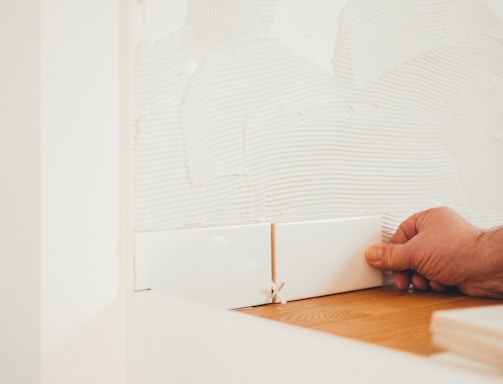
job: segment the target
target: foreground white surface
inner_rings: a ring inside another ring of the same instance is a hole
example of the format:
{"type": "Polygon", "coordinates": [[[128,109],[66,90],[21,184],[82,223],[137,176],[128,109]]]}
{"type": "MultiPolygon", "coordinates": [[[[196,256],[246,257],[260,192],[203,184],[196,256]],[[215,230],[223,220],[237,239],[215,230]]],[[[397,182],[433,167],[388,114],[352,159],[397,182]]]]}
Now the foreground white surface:
{"type": "Polygon", "coordinates": [[[278,383],[335,382],[368,383],[372,382],[401,383],[447,382],[466,383],[501,383],[501,377],[473,372],[429,359],[347,339],[242,314],[204,306],[148,292],[132,294],[129,303],[129,330],[128,383],[135,383],[278,383]]]}

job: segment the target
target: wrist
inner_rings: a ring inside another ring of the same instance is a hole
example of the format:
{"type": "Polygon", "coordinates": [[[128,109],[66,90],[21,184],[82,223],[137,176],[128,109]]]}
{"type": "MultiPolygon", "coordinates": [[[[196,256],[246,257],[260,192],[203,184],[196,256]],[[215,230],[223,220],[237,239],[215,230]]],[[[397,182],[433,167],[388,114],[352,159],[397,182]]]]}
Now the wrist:
{"type": "Polygon", "coordinates": [[[474,258],[482,269],[486,272],[503,279],[503,227],[499,227],[488,231],[483,231],[476,241],[476,257],[474,258]]]}
{"type": "Polygon", "coordinates": [[[479,254],[488,257],[494,258],[495,261],[501,261],[501,264],[503,264],[503,227],[499,227],[494,229],[482,232],[477,239],[477,246],[476,248],[479,254]]]}

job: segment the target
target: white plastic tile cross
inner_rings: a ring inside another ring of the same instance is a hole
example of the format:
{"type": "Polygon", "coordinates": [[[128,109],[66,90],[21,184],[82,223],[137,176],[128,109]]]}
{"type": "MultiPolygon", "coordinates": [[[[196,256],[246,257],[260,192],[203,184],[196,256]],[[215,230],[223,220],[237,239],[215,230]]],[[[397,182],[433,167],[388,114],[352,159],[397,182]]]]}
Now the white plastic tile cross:
{"type": "Polygon", "coordinates": [[[372,243],[380,242],[382,237],[381,232],[381,219],[377,216],[365,216],[342,219],[276,224],[274,229],[275,237],[275,279],[286,283],[281,292],[282,297],[288,301],[368,288],[383,285],[383,274],[366,263],[364,255],[365,248],[372,243]]]}

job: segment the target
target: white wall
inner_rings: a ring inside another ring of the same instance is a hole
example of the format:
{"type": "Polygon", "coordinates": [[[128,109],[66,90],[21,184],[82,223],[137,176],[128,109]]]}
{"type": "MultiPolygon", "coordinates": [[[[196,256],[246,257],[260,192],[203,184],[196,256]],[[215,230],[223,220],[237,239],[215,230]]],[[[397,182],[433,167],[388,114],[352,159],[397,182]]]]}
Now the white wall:
{"type": "Polygon", "coordinates": [[[121,258],[119,214],[119,127],[120,123],[119,92],[120,2],[43,0],[1,1],[0,8],[0,45],[2,56],[0,63],[0,218],[1,239],[0,244],[0,383],[87,383],[125,383],[125,259],[121,258]]]}
{"type": "Polygon", "coordinates": [[[135,110],[135,228],[137,232],[160,231],[182,227],[232,225],[260,222],[296,221],[381,213],[385,235],[391,235],[402,220],[416,211],[440,205],[451,206],[478,225],[488,228],[503,222],[503,128],[503,88],[502,9],[480,0],[343,1],[243,0],[174,1],[153,0],[149,2],[146,26],[136,23],[137,48],[135,110]]]}
{"type": "Polygon", "coordinates": [[[39,0],[34,0],[0,1],[0,221],[0,383],[29,384],[39,382],[40,360],[40,191],[40,136],[39,132],[40,86],[39,0]]]}
{"type": "Polygon", "coordinates": [[[120,1],[41,0],[41,12],[42,142],[42,328],[43,384],[68,383],[123,383],[125,379],[125,259],[120,257],[119,194],[119,85],[120,1]]]}

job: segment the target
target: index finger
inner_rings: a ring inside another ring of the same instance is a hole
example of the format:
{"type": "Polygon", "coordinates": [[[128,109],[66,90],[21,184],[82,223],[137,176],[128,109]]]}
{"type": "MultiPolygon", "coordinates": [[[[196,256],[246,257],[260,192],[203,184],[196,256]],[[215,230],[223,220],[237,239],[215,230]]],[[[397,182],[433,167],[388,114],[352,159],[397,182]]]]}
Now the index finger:
{"type": "Polygon", "coordinates": [[[396,243],[401,244],[405,243],[411,239],[418,234],[417,226],[417,222],[419,217],[421,213],[415,213],[400,224],[398,228],[390,240],[390,243],[396,243]]]}

